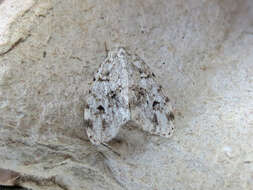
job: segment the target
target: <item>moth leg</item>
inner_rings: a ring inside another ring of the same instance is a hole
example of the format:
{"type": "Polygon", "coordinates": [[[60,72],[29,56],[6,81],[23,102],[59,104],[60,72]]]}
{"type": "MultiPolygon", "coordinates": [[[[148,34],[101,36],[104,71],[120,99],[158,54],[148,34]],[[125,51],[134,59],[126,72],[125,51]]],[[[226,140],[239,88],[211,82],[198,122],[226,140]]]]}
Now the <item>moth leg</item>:
{"type": "Polygon", "coordinates": [[[120,153],[116,152],[118,151],[113,150],[113,148],[109,145],[105,143],[101,143],[101,145],[102,145],[111,151],[118,156],[121,157],[120,153]]]}

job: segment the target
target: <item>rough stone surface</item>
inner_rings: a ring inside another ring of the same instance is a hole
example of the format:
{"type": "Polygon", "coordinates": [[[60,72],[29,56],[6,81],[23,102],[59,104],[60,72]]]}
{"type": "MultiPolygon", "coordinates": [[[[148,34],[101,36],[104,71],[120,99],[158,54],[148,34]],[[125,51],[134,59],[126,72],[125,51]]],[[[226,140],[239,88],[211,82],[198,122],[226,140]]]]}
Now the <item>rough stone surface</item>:
{"type": "MultiPolygon", "coordinates": [[[[252,139],[253,131],[253,91],[252,87],[253,39],[252,31],[253,5],[252,0],[164,0],[127,1],[119,0],[69,0],[65,1],[55,0],[50,1],[38,0],[32,7],[15,18],[17,25],[5,31],[13,38],[24,31],[25,37],[15,45],[16,40],[10,41],[9,52],[0,55],[0,168],[13,170],[23,175],[22,185],[34,189],[132,189],[157,189],[161,190],[172,189],[187,189],[224,190],[253,189],[253,143],[252,139]],[[126,47],[140,56],[156,75],[175,108],[175,125],[177,129],[171,139],[149,136],[137,130],[129,131],[125,128],[119,134],[125,141],[116,140],[110,143],[113,148],[119,150],[122,156],[120,157],[105,149],[99,150],[92,145],[85,134],[83,116],[85,94],[99,65],[106,58],[106,50],[118,46],[126,47]]],[[[1,9],[8,0],[3,0],[0,5],[1,9]]]]}
{"type": "Polygon", "coordinates": [[[86,98],[84,113],[85,127],[89,138],[92,143],[97,145],[112,140],[118,133],[121,128],[127,125],[134,127],[138,127],[152,134],[164,137],[171,137],[174,127],[173,123],[174,115],[172,111],[172,107],[169,102],[169,98],[164,96],[162,92],[162,86],[158,84],[155,78],[155,74],[151,72],[149,67],[136,55],[130,55],[124,48],[120,47],[110,51],[107,57],[98,70],[93,79],[93,83],[86,98]]]}
{"type": "Polygon", "coordinates": [[[21,1],[15,0],[1,0],[0,3],[0,55],[7,53],[17,46],[21,42],[25,41],[25,40],[30,34],[31,29],[32,31],[33,23],[39,18],[37,17],[42,17],[47,14],[48,10],[52,8],[49,0],[44,1],[28,0],[21,1]]]}

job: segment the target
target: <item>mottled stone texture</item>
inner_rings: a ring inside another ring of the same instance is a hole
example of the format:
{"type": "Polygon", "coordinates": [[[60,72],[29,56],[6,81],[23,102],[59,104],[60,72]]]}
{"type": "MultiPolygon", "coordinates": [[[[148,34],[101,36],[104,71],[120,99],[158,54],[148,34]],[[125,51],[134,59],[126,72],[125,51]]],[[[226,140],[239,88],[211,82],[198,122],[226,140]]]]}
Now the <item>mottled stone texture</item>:
{"type": "Polygon", "coordinates": [[[171,136],[174,129],[172,121],[174,118],[172,107],[169,102],[169,98],[164,96],[162,92],[162,86],[157,83],[155,79],[155,75],[145,63],[136,55],[129,55],[124,48],[117,48],[109,52],[108,56],[104,62],[101,65],[94,77],[92,86],[87,95],[84,113],[85,126],[88,136],[92,143],[97,145],[112,140],[118,133],[120,128],[126,125],[132,125],[140,128],[144,131],[167,138],[171,136]]]}
{"type": "MultiPolygon", "coordinates": [[[[252,115],[253,101],[252,78],[253,74],[253,39],[252,34],[253,4],[252,0],[120,0],[51,0],[38,0],[31,4],[17,7],[23,8],[10,24],[7,31],[1,38],[7,36],[8,40],[0,39],[4,43],[8,41],[8,45],[0,46],[0,168],[14,170],[22,175],[20,183],[27,188],[38,189],[69,189],[74,190],[93,189],[166,190],[170,189],[179,190],[221,190],[253,189],[252,149],[253,121],[252,115]],[[175,133],[170,139],[148,134],[134,128],[121,128],[116,138],[109,142],[110,147],[120,153],[119,157],[102,146],[93,146],[86,135],[84,124],[85,94],[93,81],[93,77],[99,66],[106,59],[107,53],[114,47],[126,47],[131,55],[136,54],[148,65],[163,88],[164,94],[169,97],[175,110],[175,133]]],[[[12,0],[3,0],[0,5],[0,11],[6,2],[16,2],[12,0]]],[[[27,0],[18,3],[32,2],[27,0]]]]}

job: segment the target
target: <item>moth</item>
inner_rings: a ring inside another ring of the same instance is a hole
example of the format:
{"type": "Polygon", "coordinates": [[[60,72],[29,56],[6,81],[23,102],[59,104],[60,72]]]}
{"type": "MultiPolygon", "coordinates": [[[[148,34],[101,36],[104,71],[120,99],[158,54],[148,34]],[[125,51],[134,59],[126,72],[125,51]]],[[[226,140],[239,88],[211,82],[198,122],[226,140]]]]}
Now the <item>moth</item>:
{"type": "Polygon", "coordinates": [[[162,86],[157,83],[156,78],[154,74],[141,58],[136,55],[130,54],[123,48],[117,48],[108,52],[108,56],[100,66],[94,77],[85,101],[84,118],[87,135],[92,144],[97,145],[105,143],[116,137],[121,127],[125,125],[131,124],[151,134],[165,137],[169,137],[173,134],[174,126],[173,124],[174,116],[169,98],[164,95],[162,91],[162,86]]]}

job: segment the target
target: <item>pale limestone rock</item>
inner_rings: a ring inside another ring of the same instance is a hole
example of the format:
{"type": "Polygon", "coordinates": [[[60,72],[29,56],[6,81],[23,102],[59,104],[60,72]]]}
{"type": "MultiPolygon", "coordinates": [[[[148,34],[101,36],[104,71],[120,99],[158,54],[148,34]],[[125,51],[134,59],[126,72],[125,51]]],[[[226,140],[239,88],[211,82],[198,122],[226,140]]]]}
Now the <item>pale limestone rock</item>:
{"type": "Polygon", "coordinates": [[[19,17],[24,15],[26,11],[27,13],[31,7],[35,4],[35,0],[26,0],[22,1],[14,0],[9,0],[7,1],[0,1],[0,51],[0,55],[6,52],[14,46],[15,46],[15,43],[19,43],[19,40],[27,38],[26,37],[27,29],[23,29],[25,28],[24,26],[20,27],[17,23],[23,22],[24,19],[21,19],[21,21],[17,21],[20,19],[19,17]],[[12,31],[17,31],[15,32],[12,31]]]}
{"type": "MultiPolygon", "coordinates": [[[[0,34],[4,39],[0,51],[5,54],[0,56],[0,167],[18,172],[24,177],[20,185],[36,190],[61,190],[65,187],[70,190],[96,189],[111,190],[127,189],[136,190],[198,189],[213,190],[220,189],[224,190],[253,189],[252,171],[253,151],[252,137],[253,131],[252,122],[253,95],[252,86],[253,40],[252,36],[253,0],[239,0],[169,0],[161,1],[153,0],[139,1],[109,0],[105,1],[83,0],[68,1],[52,0],[52,9],[45,11],[49,6],[45,4],[49,0],[37,0],[30,10],[21,11],[8,31],[0,34]],[[175,108],[175,124],[177,129],[171,139],[162,138],[135,130],[122,129],[115,140],[109,143],[114,150],[118,150],[123,157],[118,157],[110,151],[98,152],[100,147],[94,147],[86,138],[83,126],[84,95],[87,91],[94,72],[105,58],[106,52],[104,47],[105,41],[108,49],[120,45],[128,48],[142,57],[156,75],[157,79],[163,87],[164,93],[169,95],[175,108]],[[10,49],[21,36],[24,40],[10,49]],[[37,7],[43,4],[39,13],[37,7]],[[115,142],[119,139],[127,140],[115,142]]],[[[8,10],[0,9],[1,27],[7,17],[1,14],[8,10]]],[[[28,7],[19,5],[29,1],[17,1],[17,8],[28,7]]],[[[13,0],[4,0],[0,5],[2,7],[13,0]]]]}

